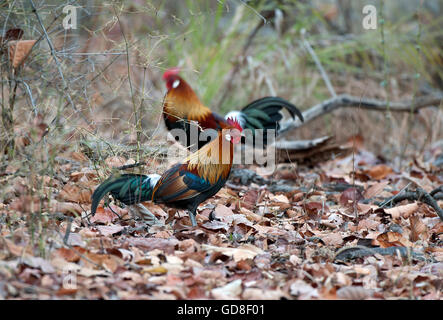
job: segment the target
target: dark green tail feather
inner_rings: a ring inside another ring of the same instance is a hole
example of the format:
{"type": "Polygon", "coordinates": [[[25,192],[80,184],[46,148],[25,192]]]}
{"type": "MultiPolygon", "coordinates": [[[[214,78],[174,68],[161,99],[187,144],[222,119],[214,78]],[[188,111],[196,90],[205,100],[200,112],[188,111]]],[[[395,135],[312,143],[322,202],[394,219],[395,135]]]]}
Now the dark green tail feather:
{"type": "MultiPolygon", "coordinates": [[[[268,130],[272,129],[276,130],[277,135],[280,128],[280,122],[283,118],[283,115],[279,112],[283,109],[287,110],[294,119],[296,115],[302,122],[304,119],[302,113],[291,103],[279,97],[265,97],[254,101],[244,107],[241,111],[244,115],[244,122],[245,120],[244,128],[251,129],[254,135],[257,129],[264,129],[263,136],[263,146],[267,146],[268,130]]],[[[256,146],[256,141],[253,139],[253,145],[256,146]]],[[[242,143],[245,143],[245,139],[242,137],[242,143]]]]}
{"type": "Polygon", "coordinates": [[[157,179],[158,175],[146,176],[148,175],[130,174],[124,174],[117,176],[112,176],[97,187],[92,196],[91,214],[94,215],[101,200],[107,193],[111,193],[114,198],[127,205],[130,205],[146,201],[151,200],[153,187],[153,179],[157,179]]]}
{"type": "Polygon", "coordinates": [[[265,97],[260,99],[256,100],[244,107],[241,111],[243,113],[247,116],[246,119],[248,125],[251,129],[255,128],[256,129],[267,129],[274,128],[278,130],[279,126],[278,123],[282,118],[281,114],[278,112],[282,109],[286,109],[294,119],[296,115],[301,121],[305,121],[304,120],[302,113],[291,103],[279,97],[265,97]]]}

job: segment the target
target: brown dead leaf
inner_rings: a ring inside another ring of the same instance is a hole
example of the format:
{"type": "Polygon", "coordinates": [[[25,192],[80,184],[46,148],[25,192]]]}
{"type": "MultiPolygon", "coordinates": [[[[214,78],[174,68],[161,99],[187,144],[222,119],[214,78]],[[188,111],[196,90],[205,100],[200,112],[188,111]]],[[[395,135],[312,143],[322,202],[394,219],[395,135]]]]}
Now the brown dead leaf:
{"type": "Polygon", "coordinates": [[[215,216],[222,221],[229,224],[230,222],[231,224],[233,217],[232,219],[233,212],[232,210],[224,205],[220,204],[218,204],[215,209],[215,216]]]}
{"type": "Polygon", "coordinates": [[[93,170],[88,169],[84,169],[84,170],[71,173],[70,178],[71,181],[76,182],[87,180],[87,181],[91,181],[95,178],[97,177],[97,172],[93,170]]]}
{"type": "Polygon", "coordinates": [[[253,261],[249,259],[247,260],[241,260],[237,262],[236,267],[238,270],[249,271],[251,270],[253,265],[253,261]]]}
{"type": "Polygon", "coordinates": [[[54,254],[59,256],[65,259],[66,261],[71,262],[78,262],[81,258],[80,254],[84,254],[86,251],[86,249],[79,247],[73,247],[72,249],[66,248],[60,248],[56,250],[54,254]]]}
{"type": "Polygon", "coordinates": [[[298,279],[290,285],[290,294],[300,299],[308,299],[317,298],[319,295],[317,289],[314,288],[303,280],[299,279],[298,279]]]}
{"type": "Polygon", "coordinates": [[[158,274],[165,274],[169,271],[163,266],[159,266],[145,268],[144,267],[142,271],[143,273],[158,274]]]}
{"type": "Polygon", "coordinates": [[[114,255],[102,254],[88,252],[84,254],[87,259],[84,260],[84,262],[86,267],[90,267],[94,268],[96,266],[93,264],[89,262],[91,261],[96,264],[103,267],[108,271],[112,273],[114,273],[118,267],[118,266],[123,264],[124,262],[123,260],[114,255]]]}
{"type": "Polygon", "coordinates": [[[101,226],[96,226],[97,230],[104,236],[110,236],[114,234],[118,233],[124,229],[124,227],[119,225],[114,225],[115,224],[111,225],[101,226]]]}
{"type": "Polygon", "coordinates": [[[77,293],[78,289],[70,288],[66,288],[62,286],[56,293],[57,296],[61,296],[72,295],[76,293],[77,293]]]}
{"type": "Polygon", "coordinates": [[[361,192],[358,188],[351,187],[347,189],[341,194],[339,202],[342,206],[347,207],[353,207],[356,202],[358,202],[364,198],[361,192]]]}
{"type": "Polygon", "coordinates": [[[401,217],[406,218],[407,218],[418,210],[418,205],[415,201],[415,203],[398,206],[393,208],[385,209],[385,212],[392,215],[392,218],[397,219],[401,217]]]}
{"type": "Polygon", "coordinates": [[[15,69],[22,65],[28,56],[37,40],[14,40],[16,41],[11,41],[8,43],[9,51],[9,58],[10,62],[15,69]]]}
{"type": "Polygon", "coordinates": [[[338,298],[348,300],[363,300],[365,299],[373,296],[374,292],[373,290],[364,288],[365,287],[353,286],[346,286],[339,289],[338,289],[336,293],[338,298]]]}
{"type": "Polygon", "coordinates": [[[88,204],[91,203],[92,190],[90,189],[81,188],[80,186],[71,182],[71,183],[66,184],[60,192],[58,196],[58,198],[66,201],[78,203],[84,203],[88,204]]]}
{"type": "Polygon", "coordinates": [[[341,233],[340,235],[340,232],[331,233],[333,232],[326,234],[325,236],[321,236],[321,238],[326,245],[335,246],[339,246],[343,243],[343,239],[341,233]]]}
{"type": "Polygon", "coordinates": [[[60,202],[55,200],[51,202],[51,211],[54,212],[59,212],[67,214],[81,214],[83,211],[82,207],[77,203],[69,202],[60,202]]]}
{"type": "Polygon", "coordinates": [[[290,203],[288,198],[284,195],[280,194],[281,195],[270,196],[270,200],[271,202],[280,203],[284,203],[288,204],[290,203]]]}
{"type": "MultiPolygon", "coordinates": [[[[119,218],[107,207],[105,208],[101,207],[98,207],[96,212],[95,215],[89,220],[93,223],[101,223],[105,224],[110,223],[119,218]]],[[[117,207],[116,206],[112,206],[112,207],[114,211],[117,207]]],[[[115,212],[119,213],[118,211],[115,212]]]]}
{"type": "Polygon", "coordinates": [[[216,288],[211,290],[211,293],[214,298],[218,300],[237,299],[241,293],[242,291],[242,281],[241,279],[237,279],[221,287],[216,288]]]}
{"type": "Polygon", "coordinates": [[[249,259],[253,259],[257,255],[263,253],[263,250],[251,244],[247,244],[240,246],[236,248],[224,247],[218,247],[210,245],[203,244],[201,249],[211,252],[219,252],[226,256],[233,257],[234,261],[237,262],[241,260],[249,259]]]}
{"type": "Polygon", "coordinates": [[[303,206],[304,208],[308,214],[313,215],[317,215],[324,212],[328,212],[329,210],[329,208],[324,203],[311,201],[312,202],[304,203],[303,206]]]}
{"type": "Polygon", "coordinates": [[[385,178],[389,175],[393,173],[393,169],[387,165],[381,164],[373,167],[367,171],[366,172],[372,179],[377,180],[381,180],[385,178]]]}
{"type": "Polygon", "coordinates": [[[105,162],[107,166],[111,168],[118,167],[125,165],[126,161],[125,157],[113,156],[111,157],[106,158],[105,162]]]}
{"type": "Polygon", "coordinates": [[[289,298],[288,295],[281,290],[279,289],[274,290],[266,289],[267,290],[256,288],[246,288],[243,292],[242,297],[246,300],[280,300],[283,298],[289,298]]]}
{"type": "Polygon", "coordinates": [[[420,238],[425,239],[428,237],[427,227],[426,226],[421,220],[419,216],[414,215],[409,217],[411,228],[410,241],[414,242],[420,239],[420,238]]]}
{"type": "Polygon", "coordinates": [[[217,221],[216,220],[212,221],[208,221],[201,225],[203,227],[210,230],[216,230],[214,231],[220,230],[224,230],[226,233],[229,229],[229,227],[227,223],[221,221],[217,221]]]}
{"type": "Polygon", "coordinates": [[[69,155],[70,158],[77,161],[81,162],[85,162],[89,161],[89,159],[84,153],[78,152],[71,152],[69,155]]]}
{"type": "Polygon", "coordinates": [[[22,263],[23,263],[33,268],[39,269],[44,273],[53,273],[56,271],[50,262],[50,261],[44,259],[40,257],[36,257],[28,256],[23,258],[22,263]]]}
{"type": "Polygon", "coordinates": [[[373,198],[386,188],[390,183],[389,181],[385,181],[381,182],[377,182],[367,189],[364,194],[364,197],[367,199],[373,198]]]}
{"type": "Polygon", "coordinates": [[[401,234],[397,232],[388,231],[388,232],[381,234],[377,236],[376,240],[380,246],[381,247],[383,248],[399,246],[410,247],[412,246],[412,243],[401,234]]]}
{"type": "Polygon", "coordinates": [[[33,213],[42,211],[42,209],[44,209],[45,204],[41,202],[41,200],[36,196],[33,197],[29,195],[22,195],[14,200],[9,206],[10,209],[23,213],[33,213]]]}
{"type": "Polygon", "coordinates": [[[159,249],[169,254],[173,253],[175,249],[179,242],[177,239],[173,238],[166,239],[160,238],[128,238],[127,243],[129,245],[134,246],[143,250],[147,251],[151,251],[155,249],[159,249]]]}
{"type": "Polygon", "coordinates": [[[443,262],[435,262],[437,263],[433,263],[423,266],[420,271],[420,272],[427,273],[429,273],[438,277],[441,279],[443,279],[443,262]]]}
{"type": "Polygon", "coordinates": [[[109,271],[105,270],[99,270],[91,268],[87,268],[85,267],[79,269],[77,274],[85,277],[89,277],[106,276],[110,276],[110,275],[109,271]]]}
{"type": "Polygon", "coordinates": [[[258,191],[253,189],[249,190],[244,194],[244,195],[241,202],[241,206],[247,209],[251,210],[255,208],[258,197],[258,191]]]}
{"type": "Polygon", "coordinates": [[[12,28],[8,30],[7,30],[3,39],[0,36],[1,41],[0,42],[0,45],[2,41],[19,40],[23,37],[24,33],[24,32],[22,29],[18,28],[12,28]]]}
{"type": "Polygon", "coordinates": [[[32,251],[30,246],[26,245],[24,246],[18,245],[14,243],[10,240],[5,238],[3,238],[3,240],[6,245],[7,249],[12,255],[20,257],[21,256],[29,254],[32,254],[32,251]]]}
{"type": "Polygon", "coordinates": [[[357,228],[357,230],[376,230],[380,222],[376,221],[372,219],[363,219],[359,221],[357,228]]]}

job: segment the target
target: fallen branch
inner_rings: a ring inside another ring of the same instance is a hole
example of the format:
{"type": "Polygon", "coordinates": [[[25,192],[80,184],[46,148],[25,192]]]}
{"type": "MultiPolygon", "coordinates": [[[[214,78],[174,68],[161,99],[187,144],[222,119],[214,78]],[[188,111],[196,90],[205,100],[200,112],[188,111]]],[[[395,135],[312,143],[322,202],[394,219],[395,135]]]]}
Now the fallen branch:
{"type": "MultiPolygon", "coordinates": [[[[443,209],[441,209],[436,200],[431,194],[420,188],[416,188],[418,189],[416,191],[412,191],[404,192],[399,196],[392,200],[393,205],[394,204],[400,202],[403,200],[418,201],[425,203],[434,209],[437,214],[443,222],[443,209]]],[[[432,194],[437,195],[437,191],[432,194]]],[[[438,192],[440,187],[436,189],[438,192]]],[[[435,191],[434,189],[432,192],[435,191]]]]}
{"type": "MultiPolygon", "coordinates": [[[[279,131],[281,135],[292,129],[298,128],[317,118],[342,107],[356,107],[362,109],[380,111],[384,111],[388,110],[388,105],[386,101],[371,99],[367,99],[343,94],[324,101],[303,112],[304,122],[302,122],[298,119],[286,123],[286,126],[279,131]]],[[[443,93],[439,93],[434,95],[419,97],[413,101],[405,102],[389,102],[389,110],[393,112],[417,112],[419,109],[432,106],[439,106],[443,99],[443,93]]]]}
{"type": "Polygon", "coordinates": [[[404,200],[415,201],[419,201],[431,206],[443,222],[443,209],[441,209],[436,200],[441,200],[441,191],[443,186],[440,186],[428,193],[424,190],[422,188],[418,188],[414,191],[403,191],[407,188],[403,188],[400,192],[393,196],[389,198],[387,198],[380,202],[374,202],[377,206],[383,207],[389,203],[393,206],[394,205],[404,200]]]}
{"type": "Polygon", "coordinates": [[[340,249],[336,254],[334,258],[334,262],[336,260],[347,261],[372,255],[376,254],[387,255],[393,256],[399,254],[403,257],[410,257],[414,259],[423,261],[426,260],[423,254],[415,252],[410,248],[406,247],[394,247],[382,248],[378,247],[372,248],[361,246],[354,246],[340,249]]]}

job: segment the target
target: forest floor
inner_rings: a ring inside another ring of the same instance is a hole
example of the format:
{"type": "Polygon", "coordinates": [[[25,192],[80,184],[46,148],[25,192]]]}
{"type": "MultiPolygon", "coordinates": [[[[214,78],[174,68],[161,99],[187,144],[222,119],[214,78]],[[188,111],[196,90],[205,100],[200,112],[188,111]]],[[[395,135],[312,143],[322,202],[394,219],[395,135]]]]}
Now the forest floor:
{"type": "MultiPolygon", "coordinates": [[[[357,149],[354,154],[321,163],[313,168],[297,167],[291,164],[280,164],[273,175],[256,180],[269,184],[261,185],[235,178],[239,176],[254,179],[256,168],[238,169],[227,186],[200,206],[197,217],[198,227],[191,228],[187,213],[152,204],[144,203],[161,221],[162,225],[149,226],[145,221],[131,215],[126,208],[110,205],[115,214],[107,207],[100,207],[95,217],[88,217],[92,192],[99,182],[98,175],[85,154],[71,151],[58,155],[53,177],[41,177],[43,188],[57,197],[48,201],[30,194],[26,178],[12,174],[15,168],[8,168],[0,182],[9,186],[9,199],[0,205],[0,298],[17,299],[279,299],[441,299],[443,272],[442,221],[421,194],[404,200],[380,203],[406,192],[406,188],[419,188],[441,200],[441,193],[435,189],[443,184],[443,176],[436,165],[441,149],[426,150],[427,159],[413,159],[409,174],[394,171],[391,166],[364,149],[357,149]],[[270,193],[271,185],[288,186],[287,192],[270,193]]],[[[134,162],[120,157],[109,157],[105,162],[110,167],[134,162]]]]}

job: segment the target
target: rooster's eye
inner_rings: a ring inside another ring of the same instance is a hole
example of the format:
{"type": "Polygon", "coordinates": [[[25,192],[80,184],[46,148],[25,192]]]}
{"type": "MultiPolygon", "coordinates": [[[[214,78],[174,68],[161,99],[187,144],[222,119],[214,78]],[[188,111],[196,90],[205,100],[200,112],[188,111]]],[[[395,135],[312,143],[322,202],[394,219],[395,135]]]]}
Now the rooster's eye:
{"type": "Polygon", "coordinates": [[[175,80],[172,85],[173,88],[177,88],[179,86],[180,82],[180,80],[175,80]]]}
{"type": "Polygon", "coordinates": [[[231,135],[230,134],[226,134],[225,137],[227,141],[231,141],[231,135]]]}

